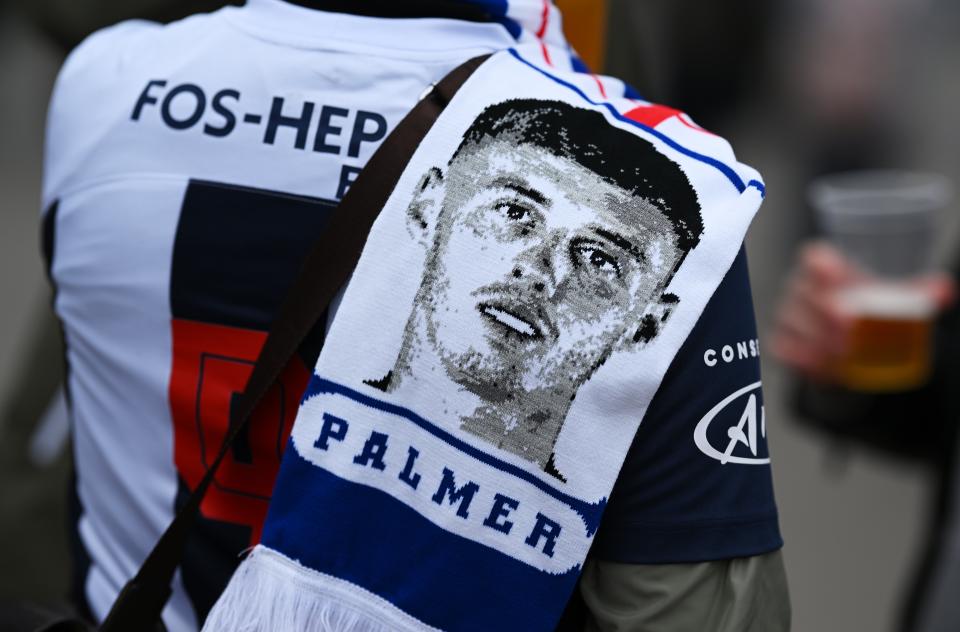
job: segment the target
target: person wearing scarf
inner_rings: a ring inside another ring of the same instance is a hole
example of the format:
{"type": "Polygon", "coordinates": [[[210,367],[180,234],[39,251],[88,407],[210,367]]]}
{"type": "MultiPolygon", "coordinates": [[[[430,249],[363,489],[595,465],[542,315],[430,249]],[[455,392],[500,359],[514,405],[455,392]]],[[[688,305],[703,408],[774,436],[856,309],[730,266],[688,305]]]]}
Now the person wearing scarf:
{"type": "MultiPolygon", "coordinates": [[[[377,220],[329,329],[283,460],[261,543],[247,556],[208,619],[205,630],[553,630],[560,624],[581,573],[590,626],[606,629],[787,630],[789,609],[780,557],[778,529],[769,520],[772,498],[759,499],[752,514],[710,535],[671,533],[669,521],[636,536],[657,538],[645,555],[676,546],[677,538],[728,540],[714,550],[738,550],[731,561],[703,562],[711,545],[702,541],[677,564],[585,563],[623,463],[675,362],[730,270],[743,272],[740,242],[765,192],[757,173],[735,160],[727,145],[673,110],[664,122],[662,107],[631,99],[617,80],[585,75],[563,42],[545,37],[553,5],[535,2],[496,3],[476,2],[516,33],[516,44],[488,59],[453,99],[411,159],[377,220]]],[[[736,470],[742,492],[744,469],[769,478],[765,445],[766,425],[757,381],[727,396],[689,428],[688,453],[718,470],[736,470]],[[733,421],[716,422],[739,397],[733,421]]],[[[758,356],[752,337],[719,347],[722,363],[758,356]]],[[[691,381],[675,388],[698,400],[705,385],[691,381]]],[[[707,348],[700,362],[715,367],[717,351],[707,348]]],[[[728,487],[726,500],[742,503],[728,487]]]]}
{"type": "Polygon", "coordinates": [[[564,38],[560,11],[549,0],[253,1],[162,26],[134,20],[98,32],[74,50],[61,72],[50,106],[44,186],[44,236],[67,343],[77,477],[77,601],[98,620],[200,478],[226,427],[230,408],[306,249],[380,143],[431,86],[468,58],[491,55],[445,110],[408,165],[377,221],[342,300],[317,331],[244,444],[235,447],[204,502],[163,620],[171,631],[199,628],[244,551],[253,547],[207,622],[206,629],[426,630],[786,630],[790,617],[767,449],[757,343],[742,239],[766,189],[757,173],[736,160],[729,146],[675,109],[648,102],[620,79],[592,74],[564,38]],[[266,523],[267,505],[284,445],[285,455],[266,523]]]}

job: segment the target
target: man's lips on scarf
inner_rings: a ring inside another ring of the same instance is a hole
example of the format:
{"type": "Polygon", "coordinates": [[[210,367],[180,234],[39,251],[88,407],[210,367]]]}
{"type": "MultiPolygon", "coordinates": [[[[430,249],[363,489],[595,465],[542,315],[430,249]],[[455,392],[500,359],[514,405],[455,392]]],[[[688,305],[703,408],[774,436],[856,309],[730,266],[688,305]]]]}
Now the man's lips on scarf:
{"type": "Polygon", "coordinates": [[[529,340],[539,340],[554,330],[548,319],[536,309],[519,302],[511,300],[488,300],[478,304],[477,309],[484,317],[496,324],[512,331],[529,340]]]}

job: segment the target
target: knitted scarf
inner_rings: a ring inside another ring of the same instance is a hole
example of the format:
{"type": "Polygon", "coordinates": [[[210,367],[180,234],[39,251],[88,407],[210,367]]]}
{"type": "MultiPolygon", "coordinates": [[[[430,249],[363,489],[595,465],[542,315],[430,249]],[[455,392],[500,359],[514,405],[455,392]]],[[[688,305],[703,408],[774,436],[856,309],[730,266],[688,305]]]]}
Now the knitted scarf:
{"type": "Polygon", "coordinates": [[[727,142],[699,128],[677,111],[627,98],[607,98],[614,80],[558,70],[537,40],[491,56],[458,92],[419,146],[374,225],[333,320],[285,453],[261,542],[244,561],[206,622],[205,630],[411,630],[553,630],[573,589],[624,457],[665,372],[733,261],[765,190],[756,172],[736,161],[727,142]]]}

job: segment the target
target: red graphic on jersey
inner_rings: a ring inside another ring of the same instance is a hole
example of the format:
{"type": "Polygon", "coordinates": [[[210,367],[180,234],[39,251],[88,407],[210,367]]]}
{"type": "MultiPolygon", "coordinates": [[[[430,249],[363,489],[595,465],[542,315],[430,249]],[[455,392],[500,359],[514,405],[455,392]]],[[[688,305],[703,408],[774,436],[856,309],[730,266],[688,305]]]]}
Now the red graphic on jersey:
{"type": "MultiPolygon", "coordinates": [[[[177,319],[172,320],[173,361],[169,395],[174,425],[175,463],[180,475],[191,490],[195,488],[216,456],[227,433],[232,403],[244,389],[266,336],[264,332],[177,319]]],[[[208,518],[251,527],[251,546],[259,541],[273,485],[301,398],[309,378],[309,371],[295,359],[284,371],[276,384],[260,403],[247,428],[245,440],[241,437],[222,463],[201,505],[201,513],[208,518]]]]}
{"type": "Polygon", "coordinates": [[[625,117],[651,128],[654,128],[665,121],[676,116],[682,124],[692,129],[713,135],[712,133],[690,122],[684,113],[679,110],[662,105],[656,104],[649,104],[640,106],[624,113],[625,117]]]}

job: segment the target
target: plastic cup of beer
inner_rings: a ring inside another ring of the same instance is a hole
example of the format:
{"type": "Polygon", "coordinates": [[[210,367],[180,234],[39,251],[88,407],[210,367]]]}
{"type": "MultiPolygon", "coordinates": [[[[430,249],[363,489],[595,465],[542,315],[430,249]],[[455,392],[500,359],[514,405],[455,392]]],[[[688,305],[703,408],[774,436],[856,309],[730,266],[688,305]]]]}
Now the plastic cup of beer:
{"type": "Polygon", "coordinates": [[[832,369],[834,380],[850,389],[868,392],[893,392],[917,388],[928,380],[932,362],[932,331],[937,309],[931,298],[918,287],[917,279],[932,271],[932,252],[940,225],[940,212],[951,202],[952,188],[948,180],[937,174],[890,170],[839,173],[815,180],[809,187],[809,197],[821,225],[829,240],[862,274],[837,296],[841,307],[853,320],[845,348],[839,351],[832,369]]]}

